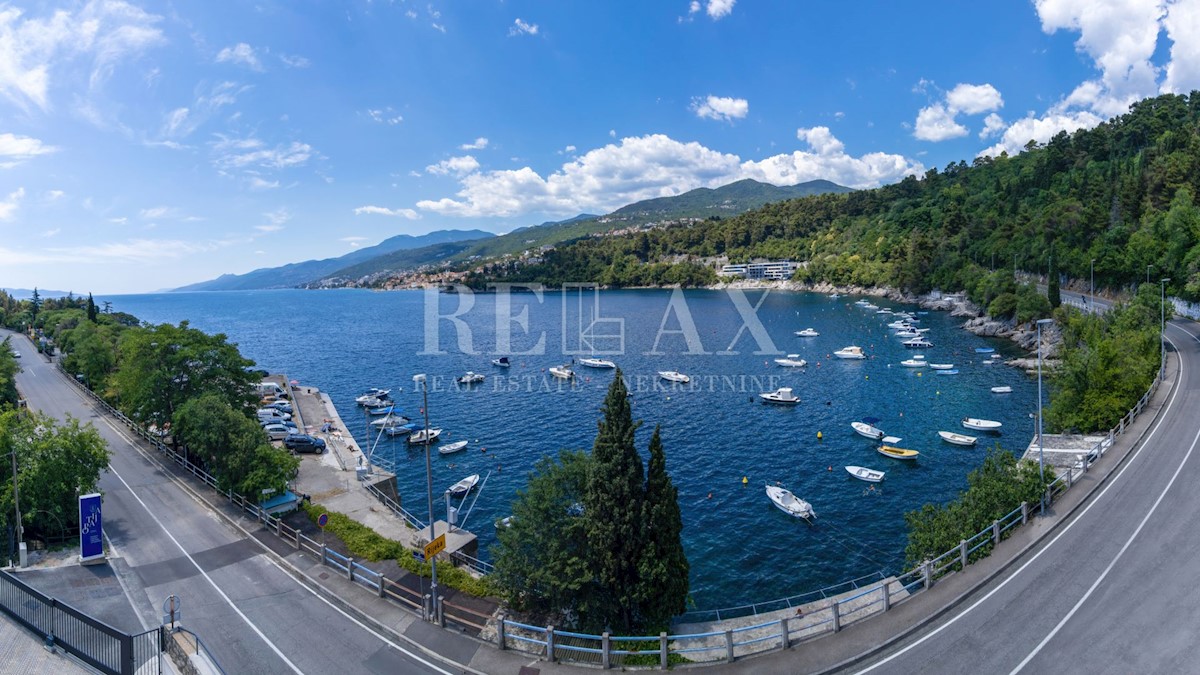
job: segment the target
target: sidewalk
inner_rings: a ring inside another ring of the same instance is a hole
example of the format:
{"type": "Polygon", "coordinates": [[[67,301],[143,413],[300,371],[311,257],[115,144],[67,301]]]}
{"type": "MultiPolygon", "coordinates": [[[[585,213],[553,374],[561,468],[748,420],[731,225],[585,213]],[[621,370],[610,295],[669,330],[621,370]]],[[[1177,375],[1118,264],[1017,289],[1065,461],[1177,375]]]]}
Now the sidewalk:
{"type": "Polygon", "coordinates": [[[45,673],[58,673],[66,675],[95,673],[96,671],[73,658],[60,649],[51,652],[47,650],[37,636],[0,612],[0,672],[10,675],[41,675],[45,673]]]}

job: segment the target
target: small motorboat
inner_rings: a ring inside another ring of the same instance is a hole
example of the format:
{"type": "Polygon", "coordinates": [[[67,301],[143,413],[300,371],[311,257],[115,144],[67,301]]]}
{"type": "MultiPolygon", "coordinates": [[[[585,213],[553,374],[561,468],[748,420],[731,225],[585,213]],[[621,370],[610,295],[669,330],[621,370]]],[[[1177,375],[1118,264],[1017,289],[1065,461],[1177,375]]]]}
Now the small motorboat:
{"type": "Polygon", "coordinates": [[[987,431],[998,432],[1002,426],[1002,422],[982,419],[965,417],[961,422],[962,426],[969,429],[981,431],[987,431]]]}
{"type": "Polygon", "coordinates": [[[920,336],[920,333],[911,330],[899,329],[894,335],[895,337],[902,338],[915,338],[920,336]]]}
{"type": "Polygon", "coordinates": [[[863,422],[856,421],[851,423],[852,428],[858,433],[863,436],[875,440],[881,440],[885,435],[883,431],[870,424],[863,422]]]}
{"type": "Polygon", "coordinates": [[[388,398],[370,397],[361,397],[356,398],[356,402],[361,406],[368,409],[385,407],[391,404],[391,402],[388,398]]]}
{"type": "Polygon", "coordinates": [[[878,483],[884,478],[885,472],[858,466],[845,466],[846,471],[852,476],[861,480],[873,483],[878,483]]]}
{"type": "Polygon", "coordinates": [[[952,432],[944,431],[938,431],[938,435],[945,441],[954,444],[964,446],[971,446],[975,445],[977,441],[977,437],[968,436],[952,432]]]}
{"type": "Polygon", "coordinates": [[[512,526],[514,520],[514,516],[507,516],[507,517],[494,521],[494,527],[498,530],[506,529],[512,526]]]}
{"type": "Polygon", "coordinates": [[[981,354],[990,354],[995,352],[995,349],[992,347],[978,347],[974,349],[974,353],[981,354]]]}
{"type": "Polygon", "coordinates": [[[890,315],[893,314],[893,310],[892,310],[888,308],[882,308],[878,310],[877,309],[876,314],[886,315],[890,315]]]}
{"type": "Polygon", "coordinates": [[[816,337],[820,335],[817,331],[810,327],[795,332],[794,334],[799,337],[816,337]]]}
{"type": "Polygon", "coordinates": [[[441,454],[451,454],[465,449],[468,444],[468,440],[463,440],[439,446],[438,452],[441,454]]]}
{"type": "Polygon", "coordinates": [[[395,410],[395,405],[387,405],[383,407],[369,408],[365,411],[371,416],[387,416],[392,415],[395,410]]]}
{"type": "Polygon", "coordinates": [[[925,348],[933,348],[933,343],[922,337],[915,337],[901,343],[903,346],[910,349],[925,348]]]}
{"type": "Polygon", "coordinates": [[[1012,386],[994,386],[996,387],[991,387],[990,392],[998,394],[1003,394],[1012,393],[1012,386]]]}
{"type": "Polygon", "coordinates": [[[478,483],[481,477],[477,474],[473,474],[451,485],[447,490],[452,496],[460,496],[465,495],[473,489],[478,483]]]}
{"type": "Polygon", "coordinates": [[[900,362],[900,365],[905,367],[914,368],[924,367],[928,365],[926,361],[922,359],[907,359],[900,362]]]}
{"type": "Polygon", "coordinates": [[[861,308],[869,310],[876,310],[880,308],[878,306],[870,302],[867,302],[863,304],[862,303],[861,308]]]}
{"type": "Polygon", "coordinates": [[[483,375],[469,371],[455,380],[459,383],[457,384],[468,385],[476,384],[482,382],[487,378],[483,375]]]}
{"type": "Polygon", "coordinates": [[[760,398],[765,402],[786,405],[792,405],[800,403],[800,399],[793,394],[791,388],[783,387],[773,392],[759,394],[760,398]]]}
{"type": "Polygon", "coordinates": [[[428,428],[428,436],[424,428],[412,432],[408,439],[408,443],[412,445],[419,445],[427,442],[431,444],[437,442],[442,432],[441,428],[428,428]]]}
{"type": "Polygon", "coordinates": [[[615,369],[616,365],[613,361],[596,358],[581,358],[579,361],[580,365],[591,368],[604,369],[615,369]]]}
{"type": "Polygon", "coordinates": [[[887,445],[882,445],[876,450],[882,455],[896,459],[905,460],[915,460],[919,456],[919,452],[915,450],[899,448],[887,445]]]}
{"type": "Polygon", "coordinates": [[[950,370],[954,369],[954,364],[938,364],[932,363],[928,365],[931,369],[938,370],[950,370]]]}
{"type": "Polygon", "coordinates": [[[494,366],[507,368],[511,366],[511,363],[508,357],[500,357],[491,361],[494,366]]]}
{"type": "Polygon", "coordinates": [[[804,367],[807,365],[807,361],[801,358],[799,354],[788,354],[786,358],[774,359],[774,362],[780,366],[785,367],[804,367]]]}
{"type": "Polygon", "coordinates": [[[833,353],[837,358],[844,359],[864,359],[866,358],[861,347],[851,345],[838,350],[833,353]]]}
{"type": "Polygon", "coordinates": [[[396,425],[383,428],[384,433],[391,437],[406,435],[418,430],[418,426],[414,423],[406,423],[404,424],[396,425]]]}
{"type": "Polygon", "coordinates": [[[936,370],[935,373],[937,375],[956,375],[960,372],[956,369],[943,369],[941,370],[936,370]]]}
{"type": "Polygon", "coordinates": [[[776,507],[791,516],[807,520],[815,517],[815,512],[809,503],[797,497],[788,490],[778,486],[766,485],[766,493],[776,507]]]}
{"type": "Polygon", "coordinates": [[[398,414],[393,411],[393,414],[382,417],[378,419],[370,420],[369,425],[377,429],[385,429],[400,426],[410,422],[410,420],[398,414]]]}
{"type": "Polygon", "coordinates": [[[660,378],[671,382],[682,383],[689,383],[691,378],[687,375],[676,371],[658,371],[660,378]]]}
{"type": "Polygon", "coordinates": [[[391,389],[372,388],[355,398],[355,402],[361,405],[372,407],[378,407],[381,401],[385,401],[389,398],[391,389]]]}
{"type": "Polygon", "coordinates": [[[575,374],[567,364],[549,368],[549,371],[552,376],[559,379],[570,380],[574,378],[575,374]]]}

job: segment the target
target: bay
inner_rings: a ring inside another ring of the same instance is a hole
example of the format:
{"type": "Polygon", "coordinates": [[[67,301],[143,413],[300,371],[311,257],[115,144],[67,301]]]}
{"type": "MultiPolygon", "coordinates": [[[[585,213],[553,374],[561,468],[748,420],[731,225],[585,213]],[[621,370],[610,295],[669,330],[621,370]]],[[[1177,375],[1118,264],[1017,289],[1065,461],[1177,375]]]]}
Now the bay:
{"type": "MultiPolygon", "coordinates": [[[[661,425],[669,472],[679,490],[694,609],[712,609],[772,600],[877,572],[892,573],[903,568],[904,512],[954,498],[992,444],[1021,453],[1034,432],[1029,414],[1036,410],[1036,381],[1016,369],[990,364],[973,348],[991,346],[1006,357],[1019,355],[1009,341],[987,341],[959,329],[962,320],[937,312],[919,315],[935,348],[923,350],[929,361],[955,363],[957,376],[897,365],[914,354],[885,326],[893,317],[819,294],[751,291],[740,297],[723,291],[618,290],[598,292],[573,289],[543,294],[430,294],[420,291],[296,290],[130,295],[99,298],[150,323],[189,321],[194,328],[224,334],[261,367],[326,391],[363,448],[373,448],[373,461],[395,470],[403,503],[420,516],[426,513],[424,453],[403,441],[374,438],[353,398],[369,387],[388,387],[408,416],[418,418],[423,406],[411,375],[427,373],[430,423],[446,430],[443,441],[470,440],[466,452],[432,458],[435,494],[471,472],[489,476],[477,503],[465,502],[459,520],[480,537],[483,558],[496,539],[492,522],[509,514],[511,503],[538,459],[564,448],[591,449],[602,401],[614,372],[574,366],[578,377],[572,385],[549,376],[548,369],[594,353],[620,365],[631,391],[642,456],[654,425],[661,425]],[[879,417],[878,426],[922,454],[913,464],[883,457],[848,425],[864,417],[879,417]],[[816,524],[793,520],[773,507],[762,488],[778,482],[814,505],[816,524]],[[974,449],[945,444],[937,430],[965,432],[958,421],[967,416],[998,420],[1004,424],[1002,435],[982,434],[974,449]],[[762,405],[756,394],[789,386],[803,401],[793,408],[762,405]],[[888,477],[874,489],[844,472],[845,464],[885,470],[888,477]],[[507,330],[513,367],[506,370],[490,365],[507,330]],[[831,353],[854,343],[870,356],[864,361],[837,360],[831,353]],[[656,373],[674,369],[691,375],[691,385],[669,386],[656,373]],[[772,360],[793,352],[810,362],[806,369],[781,368],[772,360]],[[453,380],[468,370],[483,373],[487,380],[468,389],[453,380]],[[792,332],[810,326],[820,337],[796,338],[792,332]],[[1012,394],[992,395],[990,386],[1011,385],[1012,394]]],[[[881,307],[918,309],[876,300],[881,307]]]]}

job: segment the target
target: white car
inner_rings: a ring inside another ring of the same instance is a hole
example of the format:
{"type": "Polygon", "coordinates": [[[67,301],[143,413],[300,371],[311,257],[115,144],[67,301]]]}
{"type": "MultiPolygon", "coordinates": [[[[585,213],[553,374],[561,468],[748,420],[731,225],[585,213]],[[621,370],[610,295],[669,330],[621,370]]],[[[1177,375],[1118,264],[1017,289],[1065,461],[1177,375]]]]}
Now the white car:
{"type": "Polygon", "coordinates": [[[282,440],[292,433],[295,433],[295,428],[286,426],[282,424],[270,424],[263,427],[263,429],[267,436],[271,440],[282,440]]]}
{"type": "Polygon", "coordinates": [[[277,422],[289,420],[291,419],[291,414],[282,412],[274,408],[261,408],[256,413],[259,420],[266,422],[277,422]]]}
{"type": "Polygon", "coordinates": [[[14,358],[21,358],[21,353],[15,349],[11,351],[14,358]]]}

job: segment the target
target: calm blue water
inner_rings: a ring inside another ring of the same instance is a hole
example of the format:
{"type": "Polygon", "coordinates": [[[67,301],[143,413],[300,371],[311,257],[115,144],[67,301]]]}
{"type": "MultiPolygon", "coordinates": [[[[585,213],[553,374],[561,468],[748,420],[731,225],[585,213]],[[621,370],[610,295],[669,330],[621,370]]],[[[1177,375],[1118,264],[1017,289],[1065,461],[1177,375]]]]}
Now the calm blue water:
{"type": "MultiPolygon", "coordinates": [[[[966,474],[981,462],[988,441],[1019,452],[1033,434],[1029,413],[1036,408],[1036,383],[1012,367],[984,364],[973,348],[992,345],[1007,357],[1017,354],[1008,341],[989,342],[958,329],[960,320],[935,312],[919,316],[936,347],[923,351],[931,362],[955,362],[959,375],[941,376],[896,365],[911,354],[885,326],[892,318],[853,306],[854,296],[833,300],[819,294],[771,292],[756,313],[779,351],[801,354],[811,365],[801,370],[778,368],[747,329],[727,292],[687,291],[686,308],[696,329],[690,346],[676,310],[668,313],[670,291],[603,291],[595,334],[624,334],[624,338],[592,339],[595,350],[614,350],[632,391],[642,451],[655,424],[662,425],[669,470],[679,491],[695,608],[709,609],[777,598],[900,566],[905,542],[904,513],[928,502],[945,502],[964,487],[966,474]],[[878,426],[923,454],[915,464],[878,456],[872,442],[855,434],[848,423],[866,416],[879,417],[878,426]],[[953,447],[939,440],[937,430],[963,431],[958,422],[964,415],[1000,420],[1005,431],[973,448],[953,447]],[[778,481],[813,504],[819,519],[814,527],[783,515],[766,498],[762,485],[778,481]],[[789,408],[761,405],[756,393],[790,385],[803,403],[789,408]],[[873,492],[842,469],[845,464],[887,470],[886,481],[873,492]],[[659,370],[679,370],[692,376],[692,386],[672,389],[656,378],[659,370]],[[838,361],[831,352],[849,344],[861,345],[871,357],[864,361],[838,361]],[[822,336],[797,339],[792,332],[811,325],[822,336]],[[1012,395],[991,395],[990,386],[1012,385],[1012,395]]],[[[483,552],[495,541],[492,521],[509,514],[510,504],[538,458],[565,448],[590,448],[611,372],[575,367],[581,378],[574,387],[549,377],[545,369],[571,360],[563,346],[589,353],[577,338],[596,306],[595,296],[513,295],[508,315],[518,317],[527,310],[527,328],[509,322],[512,352],[535,351],[542,335],[542,354],[514,356],[508,372],[490,365],[497,340],[496,295],[474,295],[474,306],[457,317],[470,332],[441,319],[435,336],[426,335],[426,298],[422,291],[284,291],[113,296],[113,307],[153,323],[188,321],[196,329],[224,333],[262,367],[327,391],[364,449],[372,446],[364,417],[352,398],[371,386],[388,387],[411,418],[423,408],[410,377],[421,371],[430,377],[429,407],[432,425],[446,429],[445,440],[471,440],[467,452],[432,458],[436,491],[473,472],[491,476],[464,526],[480,535],[483,552]],[[458,389],[452,380],[469,369],[490,377],[472,389],[458,389]]],[[[375,457],[395,468],[403,502],[418,515],[426,513],[424,456],[401,441],[380,441],[375,457]]],[[[452,315],[463,296],[441,295],[439,313],[452,315]]],[[[754,291],[745,297],[754,306],[762,294],[754,291]]]]}

